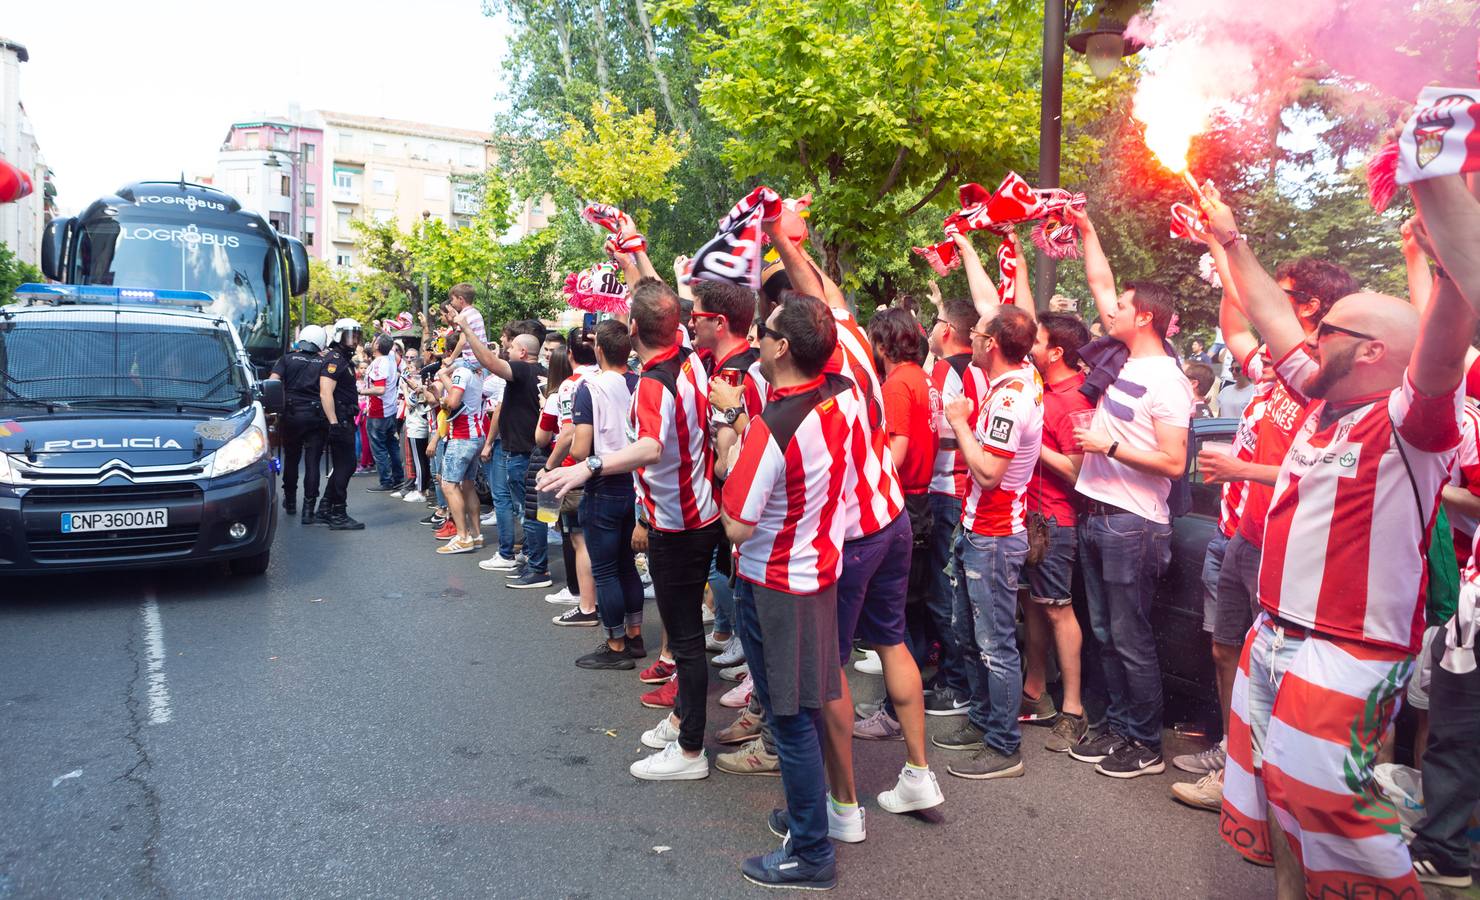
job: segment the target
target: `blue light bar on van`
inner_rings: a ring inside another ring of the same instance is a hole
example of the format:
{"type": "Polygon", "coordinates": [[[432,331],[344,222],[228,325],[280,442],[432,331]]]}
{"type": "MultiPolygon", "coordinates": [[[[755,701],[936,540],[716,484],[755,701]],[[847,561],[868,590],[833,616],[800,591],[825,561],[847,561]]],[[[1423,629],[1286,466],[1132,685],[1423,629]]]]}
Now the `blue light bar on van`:
{"type": "Polygon", "coordinates": [[[46,284],[26,283],[17,288],[14,294],[16,298],[34,304],[56,305],[61,304],[130,306],[167,306],[202,309],[212,304],[213,300],[208,293],[200,291],[136,288],[94,285],[46,284]]]}

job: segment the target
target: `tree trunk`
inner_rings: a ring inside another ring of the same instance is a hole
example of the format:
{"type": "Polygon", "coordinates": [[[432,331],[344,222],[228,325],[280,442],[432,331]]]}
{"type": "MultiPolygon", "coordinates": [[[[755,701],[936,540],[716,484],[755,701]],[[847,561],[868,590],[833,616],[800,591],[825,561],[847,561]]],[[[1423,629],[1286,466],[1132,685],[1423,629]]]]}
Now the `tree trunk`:
{"type": "Polygon", "coordinates": [[[602,103],[604,107],[609,84],[609,73],[606,55],[607,25],[603,4],[603,0],[592,0],[592,12],[594,27],[593,32],[593,43],[598,90],[602,96],[602,103]]]}
{"type": "Polygon", "coordinates": [[[640,31],[646,54],[666,110],[674,127],[683,134],[691,130],[680,116],[671,94],[667,75],[663,70],[656,52],[655,39],[645,7],[645,0],[632,0],[636,9],[640,31]]]}
{"type": "Polygon", "coordinates": [[[552,28],[555,33],[563,67],[563,75],[560,79],[562,88],[567,88],[574,78],[573,54],[571,44],[571,32],[570,23],[566,17],[563,8],[557,5],[554,10],[552,17],[552,28]]]}

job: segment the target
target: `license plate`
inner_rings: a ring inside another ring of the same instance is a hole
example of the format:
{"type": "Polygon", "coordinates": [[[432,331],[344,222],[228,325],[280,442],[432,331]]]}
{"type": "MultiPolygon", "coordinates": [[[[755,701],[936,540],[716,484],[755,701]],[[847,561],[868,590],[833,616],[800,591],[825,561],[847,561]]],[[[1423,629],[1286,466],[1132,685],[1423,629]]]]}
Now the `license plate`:
{"type": "Polygon", "coordinates": [[[78,512],[61,514],[60,529],[62,534],[85,532],[149,529],[167,527],[168,512],[166,508],[78,512]]]}

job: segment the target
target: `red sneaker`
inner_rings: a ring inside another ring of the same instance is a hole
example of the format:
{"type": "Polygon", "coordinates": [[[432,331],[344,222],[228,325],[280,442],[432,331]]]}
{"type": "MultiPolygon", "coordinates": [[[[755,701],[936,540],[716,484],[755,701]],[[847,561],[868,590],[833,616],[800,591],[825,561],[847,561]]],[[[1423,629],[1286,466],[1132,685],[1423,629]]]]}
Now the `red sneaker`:
{"type": "Polygon", "coordinates": [[[642,695],[641,702],[644,707],[653,708],[663,708],[670,709],[674,707],[678,690],[678,683],[675,677],[657,688],[642,695]]]}
{"type": "Polygon", "coordinates": [[[446,540],[455,537],[458,533],[455,524],[449,520],[443,523],[441,527],[435,532],[434,537],[440,540],[446,540]]]}
{"type": "Polygon", "coordinates": [[[676,672],[676,664],[659,658],[656,662],[642,671],[639,676],[641,682],[647,684],[661,684],[670,680],[676,672]]]}

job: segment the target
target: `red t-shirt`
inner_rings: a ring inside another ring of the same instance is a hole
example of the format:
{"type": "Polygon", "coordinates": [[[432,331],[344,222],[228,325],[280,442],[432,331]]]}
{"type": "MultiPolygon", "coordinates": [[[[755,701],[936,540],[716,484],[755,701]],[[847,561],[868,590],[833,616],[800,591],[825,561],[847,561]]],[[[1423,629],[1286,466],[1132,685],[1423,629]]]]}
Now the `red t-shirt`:
{"type": "MultiPolygon", "coordinates": [[[[1085,380],[1083,375],[1077,373],[1062,381],[1044,386],[1043,401],[1044,416],[1042,438],[1042,446],[1065,455],[1080,452],[1080,447],[1074,439],[1073,428],[1069,415],[1073,411],[1094,409],[1094,404],[1079,389],[1085,380]]],[[[1058,526],[1071,526],[1077,523],[1078,495],[1073,486],[1045,468],[1040,462],[1029,484],[1026,497],[1028,509],[1041,512],[1045,517],[1053,517],[1058,526]]]]}
{"type": "Polygon", "coordinates": [[[887,376],[883,385],[883,393],[886,429],[890,439],[900,434],[909,440],[905,458],[894,460],[904,494],[925,494],[929,489],[938,442],[938,424],[941,414],[940,394],[930,382],[921,366],[907,362],[896,366],[887,376]]]}

